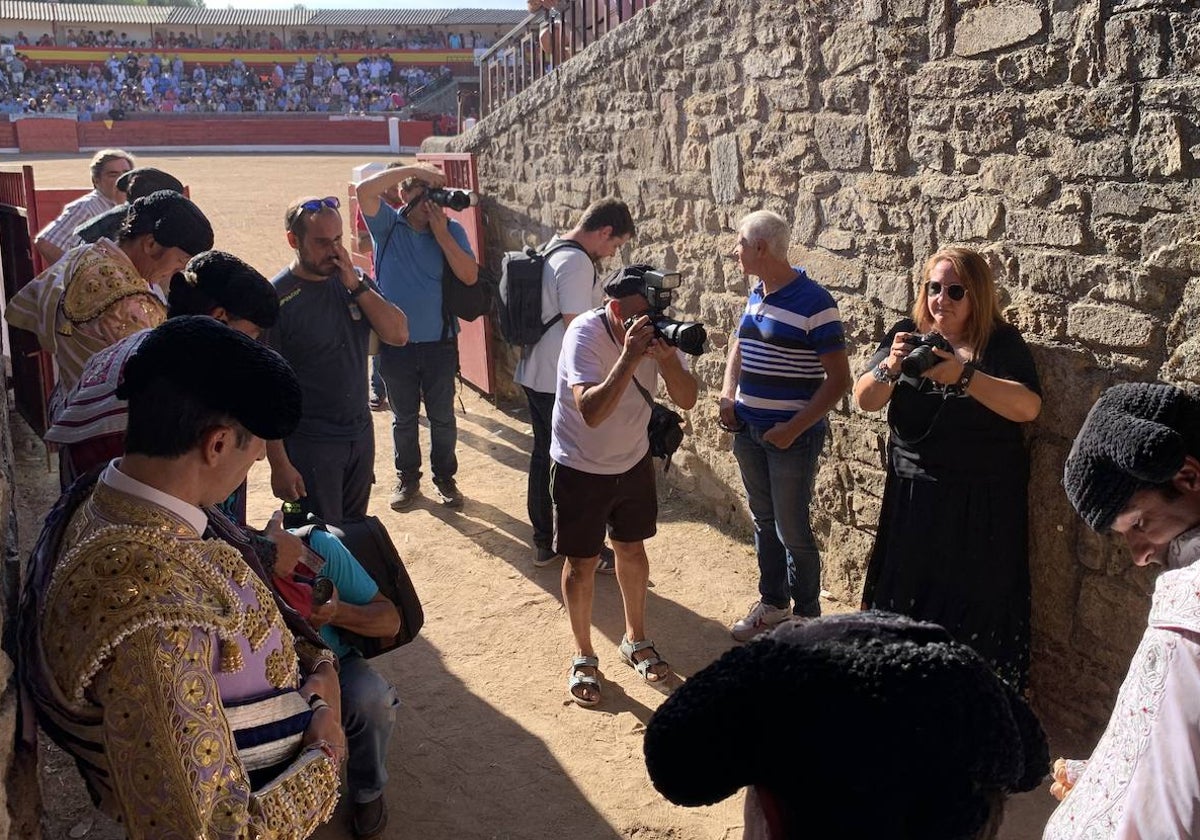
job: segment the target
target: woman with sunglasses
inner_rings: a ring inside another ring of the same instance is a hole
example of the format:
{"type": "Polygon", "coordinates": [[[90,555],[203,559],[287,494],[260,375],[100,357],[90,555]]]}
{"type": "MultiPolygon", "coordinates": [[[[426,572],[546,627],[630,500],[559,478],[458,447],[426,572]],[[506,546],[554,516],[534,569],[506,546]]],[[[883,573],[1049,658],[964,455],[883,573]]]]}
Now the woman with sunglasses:
{"type": "Polygon", "coordinates": [[[875,544],[868,565],[862,606],[891,611],[942,625],[958,640],[975,648],[1015,689],[1024,690],[1028,678],[1030,595],[1027,547],[1027,506],[1028,460],[1020,424],[1036,419],[1041,409],[1040,387],[1032,356],[1018,331],[1002,319],[991,269],[980,253],[964,248],[947,248],[931,256],[911,316],[891,327],[853,391],[857,405],[868,412],[886,408],[889,427],[886,480],[875,544]],[[917,376],[903,370],[902,363],[918,344],[912,338],[933,333],[943,337],[951,350],[930,347],[934,363],[917,376]]]}

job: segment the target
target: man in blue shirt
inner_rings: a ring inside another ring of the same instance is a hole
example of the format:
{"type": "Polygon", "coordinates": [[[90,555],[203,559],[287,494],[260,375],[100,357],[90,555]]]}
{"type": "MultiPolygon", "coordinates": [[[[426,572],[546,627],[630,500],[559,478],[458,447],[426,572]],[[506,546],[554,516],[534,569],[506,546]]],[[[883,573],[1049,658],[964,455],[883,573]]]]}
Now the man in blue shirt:
{"type": "Polygon", "coordinates": [[[734,639],[745,642],[794,614],[809,617],[820,616],[820,556],[811,530],[809,510],[818,460],[827,431],[825,416],[847,392],[852,383],[840,314],[830,294],[787,260],[791,227],[779,214],[760,210],[745,217],[740,225],[735,253],[744,273],[760,278],[751,291],[735,340],[731,340],[720,403],[720,425],[736,433],[733,447],[751,510],[760,575],[758,603],[731,628],[734,639]]]}
{"type": "Polygon", "coordinates": [[[442,207],[424,197],[427,189],[444,186],[445,176],[434,168],[414,177],[410,167],[384,169],[356,186],[358,203],[372,238],[378,281],[384,296],[407,313],[411,332],[407,346],[381,348],[381,369],[393,415],[393,434],[397,483],[389,501],[393,510],[405,510],[419,494],[422,461],[418,437],[418,417],[423,396],[431,437],[430,467],[441,504],[461,509],[464,499],[456,484],[456,424],[453,407],[454,383],[458,368],[457,321],[443,319],[442,277],[446,265],[465,284],[472,285],[478,280],[478,268],[463,226],[447,217],[442,207]],[[382,200],[384,191],[398,183],[403,206],[395,210],[382,200]]]}
{"type": "Polygon", "coordinates": [[[309,547],[326,561],[319,574],[331,579],[335,592],[328,603],[313,607],[309,620],[340,660],[339,683],[341,687],[341,715],[348,749],[347,781],[353,805],[352,827],[355,838],[375,838],[381,835],[387,823],[387,812],[383,792],[388,776],[385,765],[388,745],[394,727],[395,709],[399,704],[394,687],[367,663],[358,650],[345,642],[340,632],[344,630],[370,637],[384,637],[398,633],[401,619],[396,606],[379,592],[378,586],[341,541],[326,531],[313,530],[309,547]]]}

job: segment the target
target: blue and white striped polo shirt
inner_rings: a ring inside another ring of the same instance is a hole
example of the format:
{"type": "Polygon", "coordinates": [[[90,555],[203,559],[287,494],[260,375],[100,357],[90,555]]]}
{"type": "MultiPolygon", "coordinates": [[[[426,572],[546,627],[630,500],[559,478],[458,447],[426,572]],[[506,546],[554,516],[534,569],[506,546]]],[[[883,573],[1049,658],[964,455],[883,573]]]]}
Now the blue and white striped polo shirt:
{"type": "Polygon", "coordinates": [[[824,354],[845,349],[844,330],[836,304],[829,293],[798,267],[796,278],[783,288],[764,297],[764,288],[761,281],[751,292],[738,329],[741,363],[736,400],[736,414],[743,422],[764,429],[788,420],[805,407],[826,377],[819,357],[824,354]]]}

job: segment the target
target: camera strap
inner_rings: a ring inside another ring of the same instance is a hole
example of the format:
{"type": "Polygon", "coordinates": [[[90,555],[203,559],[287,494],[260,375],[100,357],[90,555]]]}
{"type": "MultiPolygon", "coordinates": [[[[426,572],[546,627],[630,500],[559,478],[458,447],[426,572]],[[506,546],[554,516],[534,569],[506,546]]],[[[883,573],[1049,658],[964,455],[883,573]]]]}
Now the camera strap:
{"type": "MultiPolygon", "coordinates": [[[[611,340],[619,347],[621,347],[621,343],[617,341],[608,320],[606,307],[598,307],[595,311],[601,318],[607,332],[611,340]]],[[[651,396],[641,383],[636,379],[636,367],[631,378],[633,384],[653,410],[655,403],[651,396]]]]}

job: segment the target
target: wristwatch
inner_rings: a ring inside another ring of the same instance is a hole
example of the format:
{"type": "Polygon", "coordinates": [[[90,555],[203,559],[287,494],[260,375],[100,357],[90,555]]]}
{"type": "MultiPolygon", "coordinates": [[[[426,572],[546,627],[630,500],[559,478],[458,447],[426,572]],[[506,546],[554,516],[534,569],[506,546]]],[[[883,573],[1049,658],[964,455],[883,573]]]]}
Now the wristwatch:
{"type": "Polygon", "coordinates": [[[962,372],[957,383],[958,388],[965,394],[968,386],[976,372],[976,368],[970,361],[963,364],[962,372]]]}
{"type": "Polygon", "coordinates": [[[356,298],[371,289],[370,285],[364,278],[359,278],[359,282],[354,288],[349,290],[349,297],[352,299],[356,298]]]}
{"type": "Polygon", "coordinates": [[[311,710],[314,712],[322,708],[329,707],[330,704],[322,698],[319,694],[313,693],[309,697],[307,702],[311,710]]]}
{"type": "Polygon", "coordinates": [[[900,378],[898,374],[894,375],[888,371],[887,367],[882,362],[872,370],[872,375],[875,380],[882,383],[890,385],[894,385],[896,381],[900,378]]]}

